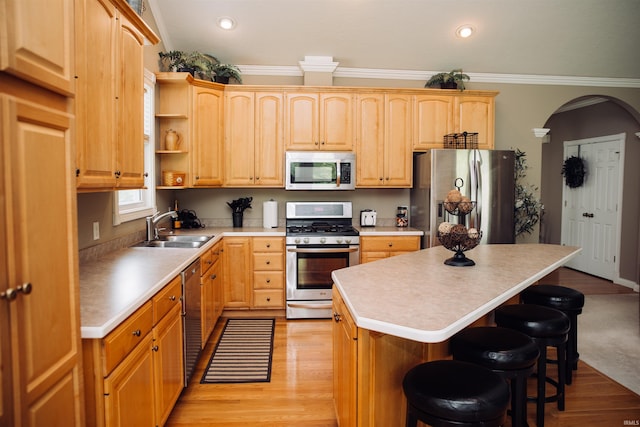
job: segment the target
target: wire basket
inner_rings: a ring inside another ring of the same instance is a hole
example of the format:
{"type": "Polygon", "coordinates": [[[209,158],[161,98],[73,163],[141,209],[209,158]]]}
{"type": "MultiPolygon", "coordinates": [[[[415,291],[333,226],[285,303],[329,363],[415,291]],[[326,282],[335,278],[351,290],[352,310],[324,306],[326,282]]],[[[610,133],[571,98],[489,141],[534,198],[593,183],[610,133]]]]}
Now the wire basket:
{"type": "Polygon", "coordinates": [[[466,132],[458,133],[448,134],[444,136],[444,148],[465,149],[469,149],[478,148],[478,132],[468,132],[464,131],[466,132]]]}

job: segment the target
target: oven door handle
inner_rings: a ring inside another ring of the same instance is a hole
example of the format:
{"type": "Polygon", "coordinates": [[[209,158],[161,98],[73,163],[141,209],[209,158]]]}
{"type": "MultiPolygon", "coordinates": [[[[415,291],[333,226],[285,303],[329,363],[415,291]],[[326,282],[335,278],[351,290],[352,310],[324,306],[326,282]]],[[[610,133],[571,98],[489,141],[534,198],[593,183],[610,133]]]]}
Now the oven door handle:
{"type": "Polygon", "coordinates": [[[356,252],[360,249],[356,246],[355,247],[341,248],[288,248],[286,251],[296,253],[349,253],[356,252]]]}
{"type": "Polygon", "coordinates": [[[299,303],[287,302],[287,306],[294,308],[315,309],[329,309],[333,308],[331,303],[325,304],[311,304],[299,303]]]}

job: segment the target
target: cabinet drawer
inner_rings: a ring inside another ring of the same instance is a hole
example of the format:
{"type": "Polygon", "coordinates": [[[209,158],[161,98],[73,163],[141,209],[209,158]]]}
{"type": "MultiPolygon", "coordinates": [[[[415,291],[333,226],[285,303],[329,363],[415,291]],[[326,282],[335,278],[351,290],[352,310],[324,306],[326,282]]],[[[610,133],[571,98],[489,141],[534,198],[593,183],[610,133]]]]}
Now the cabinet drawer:
{"type": "Polygon", "coordinates": [[[387,236],[381,237],[371,237],[361,238],[361,251],[414,251],[420,248],[420,236],[387,236]]]}
{"type": "Polygon", "coordinates": [[[153,306],[153,325],[157,324],[174,306],[181,304],[182,289],[182,285],[180,276],[177,276],[152,298],[153,306]]]}
{"type": "Polygon", "coordinates": [[[212,250],[208,250],[200,256],[201,274],[203,274],[212,266],[214,262],[213,259],[212,250]]]}
{"type": "Polygon", "coordinates": [[[152,301],[148,301],[114,330],[104,338],[103,342],[104,348],[104,376],[108,375],[114,368],[121,361],[139,344],[152,329],[153,321],[152,301]]]}
{"type": "Polygon", "coordinates": [[[214,245],[210,251],[212,264],[214,264],[219,260],[221,251],[222,242],[220,241],[214,245]]]}
{"type": "Polygon", "coordinates": [[[284,269],[284,257],[282,252],[278,253],[253,253],[253,267],[255,271],[266,270],[275,271],[284,269]]]}
{"type": "Polygon", "coordinates": [[[255,271],[254,274],[254,289],[284,289],[284,272],[280,271],[255,271]]]}
{"type": "Polygon", "coordinates": [[[256,308],[284,308],[284,290],[262,290],[254,290],[254,297],[253,306],[256,308]]]}
{"type": "Polygon", "coordinates": [[[253,237],[253,252],[284,252],[284,239],[277,237],[253,237]]]}

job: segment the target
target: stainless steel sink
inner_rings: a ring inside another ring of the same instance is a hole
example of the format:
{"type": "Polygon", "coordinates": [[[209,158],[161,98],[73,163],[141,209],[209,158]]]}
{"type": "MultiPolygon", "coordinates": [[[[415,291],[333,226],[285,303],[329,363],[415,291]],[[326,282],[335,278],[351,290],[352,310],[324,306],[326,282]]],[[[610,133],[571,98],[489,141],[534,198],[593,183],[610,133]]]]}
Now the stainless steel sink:
{"type": "Polygon", "coordinates": [[[161,235],[158,240],[162,241],[173,242],[206,242],[210,240],[213,236],[203,235],[161,235]]]}
{"type": "Polygon", "coordinates": [[[169,248],[199,248],[205,245],[208,241],[215,236],[197,235],[164,235],[159,237],[159,239],[150,241],[143,241],[133,246],[140,247],[169,248]]]}

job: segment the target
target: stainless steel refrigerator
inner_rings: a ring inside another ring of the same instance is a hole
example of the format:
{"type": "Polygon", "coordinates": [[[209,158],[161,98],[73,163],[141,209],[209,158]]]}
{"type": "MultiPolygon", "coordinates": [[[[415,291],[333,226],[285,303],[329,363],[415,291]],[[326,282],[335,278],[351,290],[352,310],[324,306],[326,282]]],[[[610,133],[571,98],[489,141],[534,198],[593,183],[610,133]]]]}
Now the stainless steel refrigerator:
{"type": "Polygon", "coordinates": [[[424,153],[414,154],[414,173],[413,186],[410,193],[410,226],[424,231],[425,235],[422,239],[422,249],[440,244],[435,234],[441,222],[464,223],[468,228],[473,227],[483,232],[480,244],[497,243],[515,243],[514,221],[515,187],[514,176],[515,152],[506,150],[448,149],[434,149],[424,153]],[[462,218],[450,214],[443,208],[443,202],[449,191],[456,188],[477,205],[470,214],[462,218]]]}

